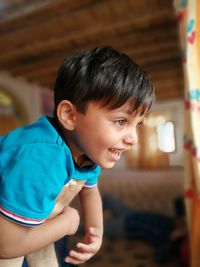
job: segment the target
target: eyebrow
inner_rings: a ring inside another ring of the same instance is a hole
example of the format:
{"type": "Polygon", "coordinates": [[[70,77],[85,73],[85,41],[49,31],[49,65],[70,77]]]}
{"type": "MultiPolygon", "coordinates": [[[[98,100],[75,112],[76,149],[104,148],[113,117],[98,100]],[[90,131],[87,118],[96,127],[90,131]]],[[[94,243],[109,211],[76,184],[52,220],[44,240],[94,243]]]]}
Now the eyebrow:
{"type": "Polygon", "coordinates": [[[120,112],[122,112],[128,115],[132,115],[136,110],[132,110],[130,107],[129,109],[125,109],[120,112]]]}
{"type": "MultiPolygon", "coordinates": [[[[137,110],[127,109],[125,109],[121,111],[123,113],[131,116],[134,115],[135,112],[137,116],[137,110]]],[[[141,115],[141,119],[142,118],[140,122],[141,123],[145,122],[144,121],[144,115],[141,115]]]]}
{"type": "Polygon", "coordinates": [[[120,109],[116,110],[113,110],[114,114],[115,112],[124,114],[129,115],[131,115],[133,112],[132,113],[130,109],[125,109],[121,110],[120,109]]]}

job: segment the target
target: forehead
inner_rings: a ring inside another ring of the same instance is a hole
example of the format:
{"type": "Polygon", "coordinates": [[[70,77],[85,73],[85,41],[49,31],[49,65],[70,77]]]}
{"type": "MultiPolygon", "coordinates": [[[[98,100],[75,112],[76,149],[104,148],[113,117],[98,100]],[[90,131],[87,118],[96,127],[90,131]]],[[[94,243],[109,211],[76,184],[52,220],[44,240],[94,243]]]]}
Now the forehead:
{"type": "Polygon", "coordinates": [[[133,105],[129,104],[131,103],[126,103],[123,105],[117,108],[113,109],[110,108],[110,106],[105,106],[100,102],[90,101],[92,102],[88,103],[87,107],[87,111],[86,112],[93,110],[105,111],[110,112],[121,112],[129,114],[132,114],[133,112],[133,105]]]}
{"type": "Polygon", "coordinates": [[[112,110],[116,112],[121,112],[126,114],[129,115],[134,115],[132,114],[136,113],[132,104],[128,102],[129,103],[126,103],[118,108],[112,110]]]}
{"type": "Polygon", "coordinates": [[[102,106],[101,103],[95,102],[90,102],[87,108],[87,109],[86,113],[91,115],[92,114],[94,115],[96,110],[97,113],[108,114],[112,116],[126,116],[135,117],[143,119],[145,115],[143,111],[142,113],[142,107],[137,110],[134,110],[134,106],[133,106],[132,102],[128,102],[121,106],[115,109],[111,109],[107,106],[102,106]]]}
{"type": "Polygon", "coordinates": [[[110,111],[115,113],[118,114],[116,113],[121,113],[125,115],[137,117],[144,117],[145,115],[145,111],[144,113],[142,105],[141,107],[140,107],[136,110],[134,107],[132,102],[128,102],[118,108],[111,110],[110,111]]]}

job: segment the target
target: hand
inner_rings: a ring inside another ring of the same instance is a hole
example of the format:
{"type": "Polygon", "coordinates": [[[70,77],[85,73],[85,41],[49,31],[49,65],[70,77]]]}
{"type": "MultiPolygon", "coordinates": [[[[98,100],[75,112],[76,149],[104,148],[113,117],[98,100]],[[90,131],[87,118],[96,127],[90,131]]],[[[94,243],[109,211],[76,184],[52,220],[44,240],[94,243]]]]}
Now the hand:
{"type": "Polygon", "coordinates": [[[83,263],[88,260],[95,254],[96,254],[99,249],[100,249],[102,242],[102,235],[98,229],[93,227],[90,227],[84,237],[82,242],[78,243],[77,244],[78,251],[74,250],[71,250],[65,260],[67,263],[76,264],[76,265],[79,264],[83,263]]]}

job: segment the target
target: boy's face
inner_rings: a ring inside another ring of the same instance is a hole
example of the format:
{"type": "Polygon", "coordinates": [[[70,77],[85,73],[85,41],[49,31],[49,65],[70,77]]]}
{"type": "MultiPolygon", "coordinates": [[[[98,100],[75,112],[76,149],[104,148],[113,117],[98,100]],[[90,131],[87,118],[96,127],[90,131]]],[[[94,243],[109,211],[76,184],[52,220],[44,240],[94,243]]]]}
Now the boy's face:
{"type": "Polygon", "coordinates": [[[126,104],[114,110],[110,110],[105,107],[102,108],[99,104],[92,102],[88,106],[86,113],[84,114],[77,112],[76,117],[75,129],[74,130],[67,139],[68,144],[76,161],[84,154],[88,156],[93,162],[99,165],[103,168],[112,168],[114,165],[120,158],[123,153],[128,150],[135,144],[138,142],[137,131],[137,125],[143,121],[144,115],[136,114],[130,111],[130,104],[126,104]]]}

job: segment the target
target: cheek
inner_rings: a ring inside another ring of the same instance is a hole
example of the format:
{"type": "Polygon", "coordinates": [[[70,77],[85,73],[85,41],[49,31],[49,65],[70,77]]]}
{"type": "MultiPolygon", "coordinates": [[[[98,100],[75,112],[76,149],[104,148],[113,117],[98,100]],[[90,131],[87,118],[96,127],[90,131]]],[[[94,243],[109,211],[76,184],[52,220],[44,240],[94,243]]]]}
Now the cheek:
{"type": "Polygon", "coordinates": [[[94,144],[98,147],[109,148],[116,144],[118,141],[117,137],[115,132],[108,130],[104,129],[106,130],[98,130],[100,131],[96,130],[95,133],[95,138],[94,136],[95,142],[97,144],[94,144]]]}
{"type": "Polygon", "coordinates": [[[85,150],[92,152],[99,153],[113,146],[114,141],[113,139],[113,135],[105,131],[103,131],[96,129],[94,129],[88,133],[88,131],[85,132],[87,132],[85,136],[86,137],[80,136],[82,144],[83,142],[84,144],[85,150]]]}
{"type": "Polygon", "coordinates": [[[88,149],[91,151],[106,149],[113,146],[114,145],[118,142],[119,137],[111,123],[100,119],[95,118],[97,119],[92,121],[87,122],[89,121],[80,122],[78,129],[77,127],[78,139],[80,142],[81,147],[83,147],[85,151],[88,151],[88,149]]]}

